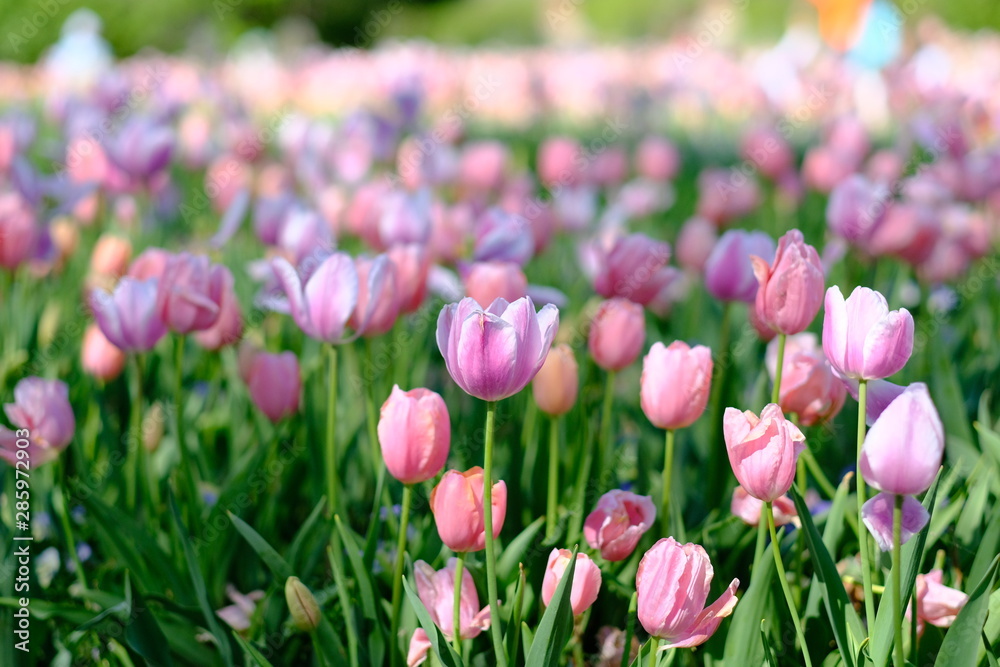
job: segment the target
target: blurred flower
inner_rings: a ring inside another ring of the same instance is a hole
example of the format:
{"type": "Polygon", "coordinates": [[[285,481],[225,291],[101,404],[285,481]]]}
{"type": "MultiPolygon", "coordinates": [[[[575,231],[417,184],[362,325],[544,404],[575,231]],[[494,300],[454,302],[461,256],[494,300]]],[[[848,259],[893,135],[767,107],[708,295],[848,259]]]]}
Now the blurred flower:
{"type": "Polygon", "coordinates": [[[758,291],[758,280],[755,275],[751,257],[755,256],[763,258],[775,256],[775,242],[766,233],[758,231],[748,232],[743,230],[733,229],[725,232],[718,240],[704,264],[705,287],[712,296],[723,301],[740,301],[748,303],[754,302],[758,291]]]}
{"type": "MultiPolygon", "coordinates": [[[[789,337],[786,341],[779,398],[779,405],[783,412],[797,415],[800,425],[809,426],[832,419],[842,408],[846,398],[847,390],[843,382],[834,375],[832,368],[828,363],[816,336],[811,333],[800,333],[789,337]]],[[[773,381],[777,365],[777,340],[772,340],[766,350],[766,365],[773,381]]]]}
{"type": "Polygon", "coordinates": [[[653,301],[676,276],[677,270],[667,266],[670,256],[670,247],[668,243],[654,240],[642,234],[633,234],[616,239],[608,250],[599,249],[598,272],[594,280],[594,284],[596,292],[605,298],[622,297],[645,306],[653,301]]]}
{"type": "MultiPolygon", "coordinates": [[[[717,228],[714,224],[704,218],[694,217],[687,220],[682,227],[676,242],[676,251],[678,263],[689,271],[700,274],[706,270],[706,265],[713,252],[718,240],[717,228]]],[[[756,280],[752,275],[752,267],[749,272],[756,294],[756,280]]]]}
{"type": "MultiPolygon", "coordinates": [[[[943,572],[938,568],[926,574],[917,574],[915,588],[915,594],[917,610],[917,629],[918,637],[922,634],[926,623],[943,628],[950,627],[959,613],[968,601],[969,596],[959,590],[943,585],[943,572]]],[[[906,618],[911,619],[911,609],[908,604],[906,612],[906,618]]]]}
{"type": "Polygon", "coordinates": [[[519,265],[511,262],[501,261],[491,261],[487,262],[476,262],[464,268],[463,274],[463,281],[466,295],[481,304],[488,304],[499,298],[512,302],[526,295],[527,291],[527,279],[519,265]]]}
{"type": "Polygon", "coordinates": [[[249,344],[240,348],[240,365],[243,378],[247,385],[250,396],[255,405],[273,422],[278,422],[285,417],[296,414],[299,409],[301,382],[298,360],[294,353],[288,351],[277,354],[269,353],[253,349],[249,344]]]}
{"type": "Polygon", "coordinates": [[[638,357],[642,350],[645,340],[645,322],[644,311],[641,305],[620,297],[616,297],[602,302],[592,320],[588,336],[588,348],[596,364],[605,370],[614,371],[620,370],[632,364],[638,357]]]}
{"type": "Polygon", "coordinates": [[[51,380],[34,377],[28,377],[19,381],[14,387],[14,403],[5,404],[4,409],[8,418],[17,430],[12,430],[0,425],[0,456],[13,467],[19,459],[17,452],[26,451],[32,468],[54,460],[73,438],[76,426],[75,416],[69,401],[69,391],[66,384],[58,380],[51,380]],[[25,439],[28,443],[26,448],[17,445],[25,439]]]}
{"type": "Polygon", "coordinates": [[[227,273],[227,286],[223,288],[219,314],[214,324],[206,329],[195,332],[194,337],[198,344],[207,350],[216,351],[226,346],[235,344],[241,340],[243,335],[243,324],[242,311],[232,285],[232,276],[227,273]]]}
{"type": "Polygon", "coordinates": [[[131,257],[132,245],[127,239],[109,234],[104,234],[98,240],[91,254],[90,267],[91,272],[98,275],[117,278],[125,274],[131,257]]]}
{"type": "Polygon", "coordinates": [[[245,595],[241,593],[231,584],[226,584],[226,595],[234,604],[216,610],[216,614],[234,630],[241,634],[247,631],[251,626],[252,620],[258,601],[265,597],[265,593],[258,589],[245,595]]]}
{"type": "Polygon", "coordinates": [[[305,285],[296,271],[285,259],[279,258],[272,261],[271,266],[288,299],[290,311],[297,325],[306,335],[326,343],[342,343],[347,323],[353,312],[358,301],[359,281],[354,261],[346,253],[334,253],[322,260],[312,273],[305,277],[305,285]]]}
{"type": "Polygon", "coordinates": [[[127,277],[121,280],[111,294],[103,290],[97,289],[91,292],[90,303],[101,331],[110,342],[125,352],[143,352],[151,350],[166,333],[167,328],[157,312],[158,280],[154,278],[146,280],[138,280],[127,277]]]}
{"type": "MultiPolygon", "coordinates": [[[[424,561],[418,560],[413,567],[416,586],[418,595],[434,622],[445,636],[451,639],[454,634],[454,616],[455,572],[458,559],[450,558],[446,567],[436,571],[424,561]]],[[[489,605],[479,609],[479,600],[474,581],[468,569],[462,571],[462,579],[459,603],[459,618],[460,622],[459,635],[462,639],[471,639],[490,627],[489,605]]]]}
{"type": "MultiPolygon", "coordinates": [[[[733,492],[730,508],[732,514],[738,517],[746,524],[754,527],[758,526],[763,516],[764,502],[752,496],[741,486],[737,486],[733,492]]],[[[775,525],[780,526],[791,523],[798,525],[798,519],[795,504],[788,496],[783,495],[772,502],[775,525]]]]}
{"type": "Polygon", "coordinates": [[[385,254],[373,258],[359,256],[355,260],[358,283],[357,303],[348,323],[354,330],[366,337],[372,337],[382,335],[389,331],[395,323],[399,312],[399,304],[395,266],[385,254]]]}
{"type": "Polygon", "coordinates": [[[108,340],[96,324],[92,324],[87,327],[84,335],[81,353],[81,366],[85,372],[104,382],[108,382],[119,376],[124,368],[125,360],[125,355],[123,351],[108,340]]]}
{"type": "Polygon", "coordinates": [[[534,400],[542,411],[552,416],[559,416],[569,411],[576,401],[579,387],[578,366],[572,349],[564,343],[551,348],[545,361],[532,382],[534,400]]]}
{"type": "Polygon", "coordinates": [[[207,256],[195,256],[183,252],[171,257],[167,262],[157,286],[156,309],[161,320],[172,330],[180,334],[185,334],[210,328],[217,320],[221,311],[223,296],[227,289],[231,290],[232,276],[227,267],[211,263],[207,256]]]}
{"type": "Polygon", "coordinates": [[[635,549],[642,535],[651,528],[656,518],[656,508],[650,496],[641,496],[628,491],[614,489],[601,496],[594,511],[588,516],[584,524],[583,534],[590,547],[600,550],[602,558],[609,561],[621,561],[628,557],[635,549]]]}

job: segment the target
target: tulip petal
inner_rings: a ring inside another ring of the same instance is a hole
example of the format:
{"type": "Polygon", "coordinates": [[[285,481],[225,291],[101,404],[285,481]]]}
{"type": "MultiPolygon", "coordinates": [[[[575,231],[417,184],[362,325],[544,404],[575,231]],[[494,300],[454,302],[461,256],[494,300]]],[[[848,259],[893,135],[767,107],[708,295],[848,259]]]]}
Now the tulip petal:
{"type": "Polygon", "coordinates": [[[739,579],[733,579],[725,592],[711,605],[703,610],[696,618],[691,628],[672,642],[668,643],[660,648],[661,651],[672,648],[688,648],[700,645],[709,639],[716,630],[723,619],[732,614],[738,600],[735,594],[739,584],[739,579]]]}
{"type": "MultiPolygon", "coordinates": [[[[894,495],[887,493],[880,493],[863,504],[862,515],[863,521],[873,536],[881,551],[891,551],[893,546],[893,523],[894,495]]],[[[919,501],[911,496],[904,496],[902,511],[901,536],[901,544],[904,544],[925,526],[929,519],[929,514],[919,501]]]]}
{"type": "Polygon", "coordinates": [[[432,645],[427,634],[421,627],[415,630],[410,642],[407,655],[407,667],[416,667],[425,662],[432,645]]]}

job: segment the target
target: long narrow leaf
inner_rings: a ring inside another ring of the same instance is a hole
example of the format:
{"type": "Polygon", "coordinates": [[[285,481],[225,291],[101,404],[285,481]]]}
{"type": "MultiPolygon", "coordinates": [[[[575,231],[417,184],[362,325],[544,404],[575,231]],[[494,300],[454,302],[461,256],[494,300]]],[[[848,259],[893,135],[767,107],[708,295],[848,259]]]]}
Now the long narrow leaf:
{"type": "Polygon", "coordinates": [[[434,623],[425,607],[404,576],[403,581],[404,590],[421,626],[426,633],[432,645],[432,649],[445,667],[461,667],[464,663],[451,646],[440,630],[434,623]]]}
{"type": "Polygon", "coordinates": [[[228,514],[234,526],[273,573],[277,579],[283,582],[289,577],[294,575],[289,565],[271,545],[248,524],[238,517],[230,512],[228,514]]]}
{"type": "Polygon", "coordinates": [[[536,630],[531,649],[526,658],[526,664],[535,667],[557,667],[560,661],[560,657],[572,630],[573,614],[570,600],[573,578],[577,559],[578,547],[573,553],[553,596],[536,630]]]}
{"type": "Polygon", "coordinates": [[[970,596],[968,601],[948,630],[939,650],[934,667],[976,667],[979,658],[980,644],[989,606],[990,594],[996,579],[1000,556],[996,556],[987,572],[970,596]]]}

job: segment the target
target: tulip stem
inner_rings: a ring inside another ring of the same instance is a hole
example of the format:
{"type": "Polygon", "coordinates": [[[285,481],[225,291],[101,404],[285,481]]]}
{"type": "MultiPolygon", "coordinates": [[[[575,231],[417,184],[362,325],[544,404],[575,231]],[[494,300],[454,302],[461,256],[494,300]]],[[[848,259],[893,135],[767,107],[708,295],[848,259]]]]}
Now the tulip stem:
{"type": "Polygon", "coordinates": [[[559,425],[558,418],[554,416],[549,419],[550,425],[549,440],[548,483],[546,523],[546,540],[553,540],[556,530],[558,494],[559,462],[559,425]]]}
{"type": "Polygon", "coordinates": [[[782,333],[778,337],[778,344],[777,363],[775,371],[775,377],[771,397],[771,403],[775,404],[779,404],[781,383],[782,379],[783,363],[785,352],[786,338],[786,334],[782,333]]]}
{"type": "Polygon", "coordinates": [[[901,574],[901,533],[902,511],[904,496],[900,495],[894,495],[893,528],[892,578],[894,589],[893,597],[895,630],[894,637],[896,667],[905,667],[903,643],[902,618],[903,618],[902,605],[901,574]]]}
{"type": "Polygon", "coordinates": [[[674,429],[666,429],[664,463],[662,475],[661,518],[664,534],[670,534],[670,518],[669,511],[674,453],[675,433],[674,429]]]}
{"type": "Polygon", "coordinates": [[[866,489],[860,465],[861,454],[866,432],[866,410],[867,384],[865,379],[860,379],[858,393],[858,403],[859,407],[857,437],[857,465],[856,469],[857,479],[858,518],[857,523],[858,531],[859,547],[862,563],[862,575],[867,623],[874,624],[876,612],[872,587],[872,575],[869,550],[868,533],[863,521],[863,507],[866,500],[866,489]]]}
{"type": "Polygon", "coordinates": [[[402,582],[407,536],[407,526],[412,500],[412,485],[406,484],[403,489],[402,502],[395,563],[392,584],[392,595],[391,636],[392,644],[390,654],[392,663],[397,665],[399,624],[402,598],[402,582]]]}
{"type": "Polygon", "coordinates": [[[466,555],[465,551],[457,553],[453,591],[453,621],[452,632],[454,649],[461,659],[462,653],[461,620],[460,610],[464,565],[466,555]]]}
{"type": "Polygon", "coordinates": [[[493,530],[492,503],[492,465],[496,401],[488,401],[486,419],[483,486],[483,512],[484,524],[488,598],[491,620],[491,634],[498,667],[506,667],[507,663],[500,624],[499,603],[497,588],[496,561],[493,530]]]}
{"type": "Polygon", "coordinates": [[[601,441],[599,451],[601,457],[599,461],[599,466],[610,463],[611,459],[612,421],[612,413],[614,390],[614,384],[616,375],[616,371],[608,371],[606,380],[605,391],[603,401],[601,421],[601,441]]]}
{"type": "Polygon", "coordinates": [[[631,597],[628,609],[628,617],[626,623],[626,629],[625,638],[620,667],[628,667],[629,663],[633,635],[637,609],[637,591],[631,597]]]}
{"type": "Polygon", "coordinates": [[[785,570],[783,565],[780,546],[776,533],[772,502],[765,503],[768,528],[771,540],[777,575],[783,591],[803,655],[807,667],[811,667],[811,661],[796,606],[789,587],[785,570]]]}
{"type": "Polygon", "coordinates": [[[136,447],[135,458],[135,483],[136,487],[131,489],[132,493],[129,497],[131,505],[134,509],[138,503],[138,494],[142,492],[142,498],[149,516],[154,517],[156,511],[151,486],[152,482],[146,455],[142,419],[142,385],[143,377],[142,360],[139,354],[130,355],[130,360],[132,367],[133,383],[132,390],[131,423],[130,427],[133,437],[129,440],[130,446],[136,447]]]}
{"type": "Polygon", "coordinates": [[[63,492],[66,477],[64,462],[59,461],[56,477],[56,483],[53,488],[54,504],[57,508],[60,522],[64,533],[70,557],[73,563],[77,579],[84,592],[88,590],[83,566],[78,554],[69,513],[63,492]]]}
{"type": "Polygon", "coordinates": [[[660,641],[655,638],[651,637],[648,643],[649,649],[649,658],[648,667],[656,667],[657,661],[657,648],[660,641]]]}
{"type": "Polygon", "coordinates": [[[337,349],[331,344],[328,348],[329,360],[329,377],[326,431],[326,461],[327,495],[329,499],[329,504],[327,508],[328,516],[332,516],[338,510],[338,497],[337,460],[335,431],[336,427],[336,412],[338,381],[337,349]]]}
{"type": "MultiPolygon", "coordinates": [[[[381,448],[377,433],[378,419],[378,412],[376,408],[375,393],[376,387],[371,338],[366,340],[366,349],[367,363],[370,375],[366,391],[366,406],[368,435],[370,443],[373,469],[376,480],[385,476],[382,472],[385,468],[381,454],[381,448]]],[[[382,484],[376,483],[376,508],[383,502],[387,510],[388,522],[391,528],[395,528],[392,510],[391,498],[387,487],[382,484]]]]}
{"type": "Polygon", "coordinates": [[[189,529],[192,533],[197,534],[199,527],[200,514],[199,509],[199,498],[193,473],[194,465],[186,443],[183,410],[184,405],[183,394],[183,363],[185,343],[185,337],[178,334],[175,338],[175,432],[180,458],[179,475],[182,481],[184,493],[187,497],[187,507],[189,524],[189,529]]]}

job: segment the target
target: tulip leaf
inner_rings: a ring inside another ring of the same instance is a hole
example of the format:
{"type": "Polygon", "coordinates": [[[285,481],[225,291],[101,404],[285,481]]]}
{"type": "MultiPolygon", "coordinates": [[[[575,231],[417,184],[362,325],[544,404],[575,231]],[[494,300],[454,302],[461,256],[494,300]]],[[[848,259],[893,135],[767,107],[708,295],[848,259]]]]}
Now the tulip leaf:
{"type": "Polygon", "coordinates": [[[984,652],[987,658],[990,667],[1000,667],[1000,663],[995,655],[989,642],[989,639],[984,630],[981,634],[984,647],[984,652]]]}
{"type": "MultiPolygon", "coordinates": [[[[836,553],[836,549],[843,531],[846,508],[846,502],[849,496],[849,489],[852,475],[845,475],[837,489],[826,517],[823,535],[823,542],[830,553],[836,553]]],[[[818,618],[822,592],[816,576],[814,575],[809,591],[803,619],[818,618]]]]}
{"type": "Polygon", "coordinates": [[[249,658],[259,667],[273,667],[272,663],[268,661],[258,649],[251,643],[234,631],[233,636],[243,649],[249,658]]]}
{"type": "Polygon", "coordinates": [[[997,504],[994,508],[991,520],[979,541],[979,545],[967,578],[967,585],[980,581],[987,570],[993,557],[1000,551],[1000,504],[997,504]]]}
{"type": "Polygon", "coordinates": [[[989,609],[990,595],[996,579],[1000,556],[996,556],[987,571],[946,633],[935,662],[935,667],[975,667],[979,660],[980,642],[989,609]]]}
{"type": "Polygon", "coordinates": [[[317,504],[306,520],[301,526],[287,552],[287,556],[286,561],[298,572],[300,577],[308,575],[302,569],[304,563],[300,562],[299,555],[305,544],[312,534],[315,528],[320,522],[326,502],[325,495],[317,504]]]}
{"type": "Polygon", "coordinates": [[[521,628],[523,650],[525,656],[527,656],[533,644],[534,635],[531,629],[526,623],[522,621],[521,628]]]}
{"type": "Polygon", "coordinates": [[[761,619],[759,627],[761,641],[762,643],[764,655],[764,664],[770,667],[779,667],[779,663],[769,640],[768,635],[765,629],[766,619],[761,619]]]}
{"type": "Polygon", "coordinates": [[[334,549],[337,541],[333,538],[331,546],[327,550],[328,558],[340,599],[343,618],[347,630],[348,648],[348,654],[351,667],[359,667],[359,642],[356,618],[350,592],[346,582],[342,568],[338,560],[334,556],[334,549]]]}
{"type": "Polygon", "coordinates": [[[856,664],[854,649],[866,636],[864,628],[845,590],[835,563],[820,536],[805,502],[794,487],[790,491],[795,504],[815,567],[815,575],[818,582],[822,587],[823,602],[830,620],[835,640],[846,667],[852,667],[856,664]]]}
{"type": "Polygon", "coordinates": [[[504,640],[508,655],[516,665],[519,648],[520,636],[521,635],[520,628],[522,619],[523,607],[524,590],[526,586],[526,578],[523,566],[519,564],[519,572],[516,584],[516,591],[514,595],[514,602],[511,614],[511,619],[507,626],[507,635],[504,640]]]}
{"type": "Polygon", "coordinates": [[[238,531],[250,545],[279,581],[283,582],[294,574],[291,567],[267,541],[248,524],[229,511],[228,515],[238,531]]]}
{"type": "Polygon", "coordinates": [[[544,523],[546,517],[539,517],[531,523],[504,548],[502,554],[497,563],[497,569],[498,577],[503,581],[509,581],[513,576],[518,568],[518,564],[529,560],[525,555],[544,523]]]}
{"type": "Polygon", "coordinates": [[[973,425],[979,435],[979,439],[982,449],[989,452],[993,460],[994,467],[1000,471],[1000,434],[990,428],[986,424],[976,421],[973,425]]]}
{"type": "MultiPolygon", "coordinates": [[[[902,546],[901,561],[903,568],[901,575],[903,608],[906,608],[914,589],[916,578],[922,562],[930,525],[930,519],[922,530],[908,542],[902,546]]],[[[876,619],[871,632],[871,640],[869,653],[876,667],[887,664],[893,647],[894,627],[892,604],[881,604],[876,615],[876,619]]],[[[932,516],[936,505],[937,489],[942,475],[938,474],[923,500],[923,506],[932,516]]],[[[889,576],[881,599],[887,601],[894,600],[893,576],[889,576]]]]}
{"type": "Polygon", "coordinates": [[[754,565],[747,591],[741,596],[732,616],[726,639],[723,663],[728,664],[762,664],[764,660],[763,649],[758,639],[761,620],[769,616],[767,609],[770,598],[771,585],[774,573],[774,558],[762,558],[760,562],[754,565]]]}
{"type": "Polygon", "coordinates": [[[362,610],[366,619],[377,620],[377,611],[373,584],[370,570],[365,568],[363,563],[362,554],[351,530],[344,525],[339,515],[335,515],[334,519],[350,563],[354,573],[362,603],[362,610]]]}
{"type": "Polygon", "coordinates": [[[454,650],[451,645],[431,618],[427,610],[404,575],[403,586],[408,599],[422,627],[427,635],[433,650],[445,667],[459,667],[465,664],[454,650]]]}
{"type": "Polygon", "coordinates": [[[536,630],[531,649],[527,655],[526,664],[535,667],[557,667],[560,662],[560,657],[572,630],[573,622],[573,613],[571,602],[572,583],[577,562],[578,547],[576,547],[543,616],[536,630]]]}
{"type": "Polygon", "coordinates": [[[130,574],[126,579],[126,599],[129,603],[125,632],[125,639],[130,648],[140,655],[153,667],[171,667],[173,664],[167,639],[148,606],[137,589],[132,588],[130,574]]]}

